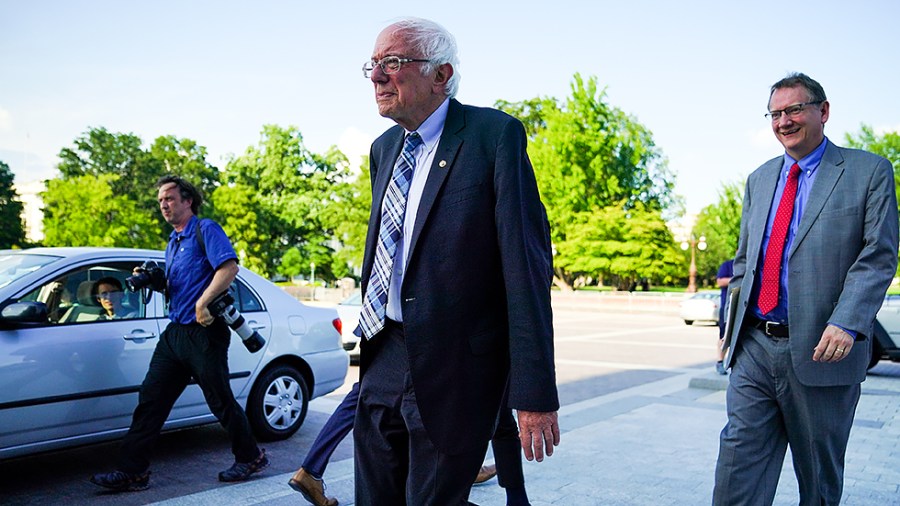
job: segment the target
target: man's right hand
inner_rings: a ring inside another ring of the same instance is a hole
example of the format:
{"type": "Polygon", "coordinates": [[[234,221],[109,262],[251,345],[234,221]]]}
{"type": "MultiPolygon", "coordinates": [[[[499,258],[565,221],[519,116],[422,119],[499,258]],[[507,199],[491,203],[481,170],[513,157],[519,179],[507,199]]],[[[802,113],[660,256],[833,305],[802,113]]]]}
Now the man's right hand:
{"type": "Polygon", "coordinates": [[[553,447],[560,444],[560,433],[557,412],[530,412],[517,410],[520,441],[527,461],[537,460],[539,462],[543,461],[544,455],[551,456],[553,452],[553,447]]]}

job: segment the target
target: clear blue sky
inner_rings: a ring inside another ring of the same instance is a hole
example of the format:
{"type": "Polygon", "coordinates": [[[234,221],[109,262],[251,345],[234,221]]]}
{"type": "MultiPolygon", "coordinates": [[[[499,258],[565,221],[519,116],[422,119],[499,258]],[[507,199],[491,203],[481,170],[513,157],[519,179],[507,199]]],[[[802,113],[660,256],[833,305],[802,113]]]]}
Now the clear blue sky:
{"type": "Polygon", "coordinates": [[[900,3],[893,0],[823,1],[579,1],[575,0],[496,2],[485,1],[419,2],[407,10],[373,1],[100,1],[0,0],[0,158],[15,171],[17,184],[54,176],[58,152],[91,127],[135,133],[148,145],[160,134],[192,138],[209,149],[209,161],[223,169],[228,154],[238,155],[257,143],[262,124],[297,125],[310,149],[320,153],[334,144],[357,156],[391,123],[377,115],[371,84],[361,76],[360,66],[370,57],[376,34],[398,16],[413,15],[436,20],[456,35],[460,49],[462,78],[458,99],[474,105],[491,105],[498,99],[513,101],[540,96],[567,97],[573,73],[597,77],[611,104],[624,110],[650,129],[676,177],[676,190],[692,213],[713,202],[722,182],[740,182],[760,163],[782,153],[764,117],[769,85],[791,71],[804,71],[823,84],[833,107],[825,134],[838,143],[865,122],[880,131],[900,130],[900,101],[897,97],[900,3]]]}

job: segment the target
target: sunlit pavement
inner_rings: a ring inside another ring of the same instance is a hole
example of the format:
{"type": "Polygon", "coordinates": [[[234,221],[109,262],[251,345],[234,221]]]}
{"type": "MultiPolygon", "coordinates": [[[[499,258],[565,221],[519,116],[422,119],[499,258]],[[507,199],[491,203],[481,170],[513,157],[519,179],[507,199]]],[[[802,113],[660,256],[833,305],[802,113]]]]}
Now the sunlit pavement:
{"type": "MultiPolygon", "coordinates": [[[[716,375],[710,367],[662,367],[647,363],[647,370],[666,370],[665,378],[594,396],[583,396],[561,408],[562,445],[542,463],[525,462],[526,486],[533,505],[697,505],[710,504],[719,433],[725,422],[724,389],[728,378],[716,375]]],[[[847,455],[843,505],[900,505],[900,364],[883,363],[874,368],[863,387],[847,455]]],[[[286,486],[290,472],[175,499],[156,504],[305,504],[301,497],[286,486]]],[[[337,497],[342,505],[353,505],[353,462],[346,450],[344,458],[333,460],[325,474],[329,495],[337,497]]],[[[469,501],[482,505],[504,505],[504,492],[494,479],[473,488],[469,501]]],[[[797,505],[796,483],[788,454],[775,505],[797,505]]],[[[311,409],[330,414],[341,397],[334,395],[311,402],[311,409]]],[[[592,303],[583,308],[557,313],[565,319],[579,310],[595,311],[592,303]]],[[[650,310],[671,312],[671,304],[650,310]]],[[[640,364],[623,366],[640,368],[640,364]]]]}

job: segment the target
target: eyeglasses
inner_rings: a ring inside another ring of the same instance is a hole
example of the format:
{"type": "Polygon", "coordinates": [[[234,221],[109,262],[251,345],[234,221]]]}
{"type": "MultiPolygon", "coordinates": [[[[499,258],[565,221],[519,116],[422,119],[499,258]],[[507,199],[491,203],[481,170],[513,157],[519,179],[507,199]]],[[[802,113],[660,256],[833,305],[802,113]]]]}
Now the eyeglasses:
{"type": "Polygon", "coordinates": [[[97,295],[98,298],[103,299],[111,299],[113,296],[113,294],[119,294],[123,292],[120,290],[113,290],[115,291],[99,292],[97,295]]]}
{"type": "Polygon", "coordinates": [[[399,72],[404,63],[421,62],[429,62],[429,59],[408,58],[395,56],[386,56],[379,61],[373,60],[367,61],[362,67],[363,74],[365,78],[370,78],[376,65],[386,74],[393,74],[399,72]]]}
{"type": "Polygon", "coordinates": [[[805,106],[820,104],[824,101],[811,101],[813,102],[802,103],[793,105],[781,110],[768,111],[764,116],[774,122],[780,120],[783,114],[785,114],[792,119],[793,119],[799,116],[805,106]]]}

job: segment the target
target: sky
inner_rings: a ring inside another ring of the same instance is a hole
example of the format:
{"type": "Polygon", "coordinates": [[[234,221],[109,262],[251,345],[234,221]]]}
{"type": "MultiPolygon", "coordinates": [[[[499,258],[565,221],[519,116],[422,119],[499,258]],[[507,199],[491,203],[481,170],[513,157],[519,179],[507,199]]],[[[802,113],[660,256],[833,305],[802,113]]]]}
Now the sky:
{"type": "Polygon", "coordinates": [[[764,116],[770,85],[792,71],[802,71],[822,83],[832,107],[825,135],[840,145],[864,123],[881,132],[900,131],[900,102],[897,98],[900,3],[893,0],[822,1],[684,1],[599,0],[418,2],[407,7],[355,0],[328,2],[306,0],[200,1],[0,0],[0,159],[14,171],[16,185],[56,177],[57,154],[91,128],[138,135],[147,147],[160,135],[193,139],[209,151],[208,161],[220,168],[258,143],[263,125],[297,126],[308,149],[321,154],[335,144],[353,160],[367,152],[370,142],[394,123],[378,115],[371,82],[363,78],[360,66],[370,58],[377,33],[401,16],[420,16],[439,22],[456,36],[460,54],[460,102],[490,107],[499,99],[515,101],[538,97],[569,97],[574,73],[597,78],[609,104],[621,109],[650,130],[675,179],[675,191],[691,214],[716,201],[723,184],[741,183],[762,162],[784,153],[764,116]]]}

